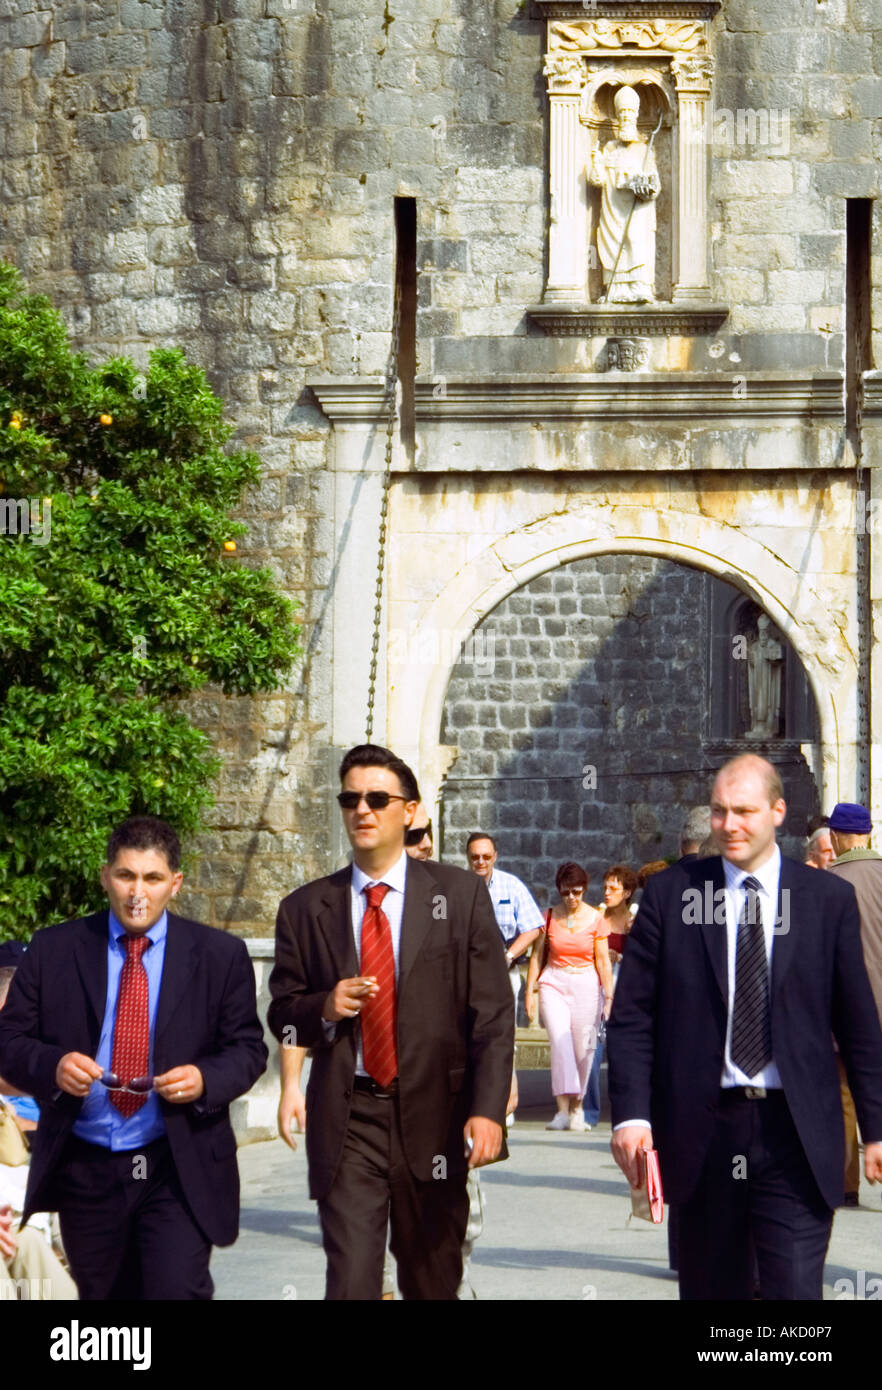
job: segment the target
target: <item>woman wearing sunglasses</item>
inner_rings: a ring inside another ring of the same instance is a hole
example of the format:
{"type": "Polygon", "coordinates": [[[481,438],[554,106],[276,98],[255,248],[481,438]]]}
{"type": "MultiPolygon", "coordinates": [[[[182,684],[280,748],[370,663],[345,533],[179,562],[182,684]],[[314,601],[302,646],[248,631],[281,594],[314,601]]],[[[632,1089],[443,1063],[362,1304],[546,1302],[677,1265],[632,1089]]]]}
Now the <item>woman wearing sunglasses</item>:
{"type": "Polygon", "coordinates": [[[591,1069],[601,1017],[608,1018],[612,1005],[612,973],[602,914],[582,901],[590,879],[580,865],[570,862],[561,865],[556,874],[556,885],[562,902],[547,913],[542,935],[534,949],[528,971],[525,1008],[532,1023],[535,1011],[537,980],[540,1018],[548,1033],[551,1053],[551,1079],[558,1112],[545,1128],[585,1132],[586,1126],[582,1109],[582,1099],[591,1069]]]}

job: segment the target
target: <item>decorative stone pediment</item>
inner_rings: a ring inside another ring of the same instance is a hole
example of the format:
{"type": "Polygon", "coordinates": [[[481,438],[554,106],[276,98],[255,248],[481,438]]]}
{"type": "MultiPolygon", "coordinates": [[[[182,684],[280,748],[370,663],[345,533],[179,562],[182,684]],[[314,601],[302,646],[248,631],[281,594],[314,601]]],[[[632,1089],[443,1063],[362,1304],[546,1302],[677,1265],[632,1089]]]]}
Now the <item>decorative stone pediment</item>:
{"type": "Polygon", "coordinates": [[[709,111],[714,62],[710,49],[710,22],[717,4],[620,3],[616,0],[564,4],[538,0],[535,8],[547,18],[547,48],[543,65],[549,97],[549,217],[548,272],[542,305],[527,310],[530,318],[549,333],[621,333],[621,317],[628,317],[626,332],[647,335],[714,331],[727,315],[726,307],[712,303],[708,275],[708,171],[709,111]]]}
{"type": "Polygon", "coordinates": [[[557,49],[587,52],[598,49],[618,50],[632,48],[647,52],[673,53],[692,52],[706,46],[706,30],[703,20],[686,21],[666,19],[615,20],[601,18],[581,21],[552,21],[548,27],[549,50],[557,49]]]}

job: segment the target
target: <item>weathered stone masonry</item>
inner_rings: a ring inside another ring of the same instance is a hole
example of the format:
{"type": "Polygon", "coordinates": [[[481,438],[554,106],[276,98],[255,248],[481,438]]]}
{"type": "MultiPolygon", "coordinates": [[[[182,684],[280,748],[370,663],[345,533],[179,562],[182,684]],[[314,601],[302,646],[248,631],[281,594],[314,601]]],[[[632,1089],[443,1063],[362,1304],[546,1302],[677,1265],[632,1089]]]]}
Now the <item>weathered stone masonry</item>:
{"type": "MultiPolygon", "coordinates": [[[[102,0],[38,6],[40,0],[0,0],[0,251],[62,307],[80,344],[93,354],[128,353],[141,363],[152,345],[181,344],[228,397],[239,440],[261,452],[264,478],[248,500],[244,563],[269,563],[303,607],[309,656],[284,692],[259,700],[227,700],[205,691],[193,708],[223,750],[226,765],[189,910],[243,933],[268,933],[280,894],[331,866],[339,846],[331,792],[337,751],[363,735],[383,439],[381,378],[390,346],[394,196],[416,197],[419,238],[415,457],[395,448],[378,733],[414,760],[431,800],[462,769],[444,702],[453,662],[400,664],[394,635],[468,634],[515,591],[563,563],[612,554],[696,565],[751,595],[785,633],[805,667],[818,703],[823,803],[855,795],[855,488],[842,422],[845,198],[876,196],[882,116],[882,0],[730,1],[707,9],[717,112],[788,112],[788,144],[712,139],[709,190],[711,290],[730,313],[716,334],[654,339],[644,373],[606,373],[603,338],[544,336],[526,316],[543,294],[549,228],[545,54],[549,4],[482,0],[102,0]]],[[[864,454],[875,493],[879,394],[871,375],[864,402],[864,454]]],[[[875,342],[880,267],[876,218],[873,264],[875,342]]],[[[597,14],[621,15],[624,6],[598,0],[597,14]]],[[[631,4],[637,16],[667,7],[631,4]]]]}

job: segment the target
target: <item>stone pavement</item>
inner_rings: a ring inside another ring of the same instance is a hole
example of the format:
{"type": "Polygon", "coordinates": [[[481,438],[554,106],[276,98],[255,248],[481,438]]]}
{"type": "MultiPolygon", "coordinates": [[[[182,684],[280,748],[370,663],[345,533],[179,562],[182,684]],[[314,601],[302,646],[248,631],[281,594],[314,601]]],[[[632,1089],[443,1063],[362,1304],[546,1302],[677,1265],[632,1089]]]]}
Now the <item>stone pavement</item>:
{"type": "MultiPolygon", "coordinates": [[[[628,1224],[630,1205],[627,1189],[609,1151],[610,1126],[607,1120],[590,1133],[549,1132],[543,1127],[553,1114],[547,1073],[521,1074],[523,1104],[509,1136],[510,1160],[482,1171],[486,1224],[473,1256],[471,1282],[477,1297],[484,1300],[676,1300],[678,1284],[668,1269],[666,1230],[638,1221],[628,1224]]],[[[301,1139],[295,1155],[279,1140],[251,1144],[238,1151],[243,1184],[241,1234],[234,1248],[214,1251],[212,1266],[218,1300],[317,1300],[324,1296],[324,1263],[315,1206],[307,1196],[305,1153],[301,1139]]],[[[825,1298],[843,1297],[849,1291],[836,1281],[850,1280],[859,1299],[882,1289],[882,1247],[882,1205],[879,1188],[862,1183],[862,1209],[837,1211],[825,1275],[825,1298]]]]}

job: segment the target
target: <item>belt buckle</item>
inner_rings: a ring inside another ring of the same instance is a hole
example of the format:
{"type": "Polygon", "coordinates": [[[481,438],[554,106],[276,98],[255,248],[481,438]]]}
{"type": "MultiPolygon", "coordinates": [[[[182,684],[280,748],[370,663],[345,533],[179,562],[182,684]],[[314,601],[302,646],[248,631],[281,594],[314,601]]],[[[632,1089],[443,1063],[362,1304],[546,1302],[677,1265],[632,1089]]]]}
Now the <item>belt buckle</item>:
{"type": "Polygon", "coordinates": [[[745,1097],[749,1100],[758,1100],[767,1098],[767,1088],[762,1086],[745,1086],[744,1091],[745,1097]]]}

